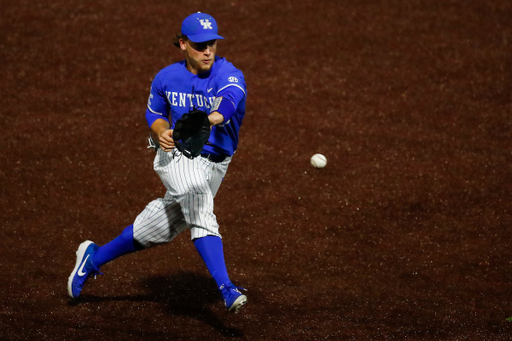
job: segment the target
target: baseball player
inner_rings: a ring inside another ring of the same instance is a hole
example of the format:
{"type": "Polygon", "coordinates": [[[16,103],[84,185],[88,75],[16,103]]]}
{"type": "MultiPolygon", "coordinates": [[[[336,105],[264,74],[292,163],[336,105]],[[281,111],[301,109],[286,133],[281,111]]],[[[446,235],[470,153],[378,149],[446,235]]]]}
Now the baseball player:
{"type": "Polygon", "coordinates": [[[74,299],[78,298],[88,277],[99,273],[101,266],[119,256],[169,242],[186,229],[190,229],[193,243],[215,281],[229,311],[237,312],[240,307],[247,303],[247,297],[239,290],[245,290],[234,285],[229,278],[224,259],[223,245],[216,217],[213,210],[215,196],[238,145],[238,135],[245,114],[246,96],[246,86],[243,74],[228,61],[217,56],[217,40],[225,38],[218,35],[217,23],[212,16],[199,12],[186,17],[181,26],[181,33],[176,35],[174,45],[183,51],[185,59],[162,69],[153,80],[147,105],[146,120],[154,135],[158,137],[154,167],[166,188],[165,197],[153,200],[119,236],[103,246],[99,246],[91,241],[85,241],[78,247],[76,264],[68,280],[68,293],[74,299]],[[176,147],[173,138],[173,128],[178,119],[193,108],[207,111],[211,129],[210,136],[200,155],[195,158],[184,157],[176,147]]]}

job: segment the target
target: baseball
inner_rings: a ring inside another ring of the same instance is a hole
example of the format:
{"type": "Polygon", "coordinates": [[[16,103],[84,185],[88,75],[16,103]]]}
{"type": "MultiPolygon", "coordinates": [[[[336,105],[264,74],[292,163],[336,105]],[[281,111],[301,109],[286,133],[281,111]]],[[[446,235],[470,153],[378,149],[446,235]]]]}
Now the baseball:
{"type": "Polygon", "coordinates": [[[325,156],[321,154],[316,154],[312,156],[310,160],[312,166],[316,168],[323,168],[326,166],[327,162],[327,160],[325,156]]]}

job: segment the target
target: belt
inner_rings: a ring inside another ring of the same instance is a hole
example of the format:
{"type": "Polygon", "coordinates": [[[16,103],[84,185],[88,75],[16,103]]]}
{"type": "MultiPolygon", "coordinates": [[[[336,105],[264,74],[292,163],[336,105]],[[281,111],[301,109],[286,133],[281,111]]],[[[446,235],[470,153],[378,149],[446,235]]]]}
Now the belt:
{"type": "Polygon", "coordinates": [[[217,155],[202,153],[201,156],[202,157],[207,159],[212,162],[217,163],[219,163],[225,160],[228,156],[226,155],[217,155]]]}

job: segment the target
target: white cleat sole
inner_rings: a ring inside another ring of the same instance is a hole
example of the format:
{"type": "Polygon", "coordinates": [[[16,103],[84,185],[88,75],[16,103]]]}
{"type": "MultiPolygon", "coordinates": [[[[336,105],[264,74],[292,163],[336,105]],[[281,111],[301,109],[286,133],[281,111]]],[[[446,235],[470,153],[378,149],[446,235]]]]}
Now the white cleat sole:
{"type": "Polygon", "coordinates": [[[81,243],[76,253],[77,258],[75,266],[71,274],[68,279],[68,285],[67,287],[69,296],[72,298],[76,298],[73,296],[72,289],[72,285],[73,279],[77,272],[83,259],[85,252],[91,243],[92,245],[93,241],[88,240],[82,243],[81,243]]]}
{"type": "Polygon", "coordinates": [[[231,306],[228,311],[236,313],[238,313],[239,309],[248,302],[247,298],[245,295],[241,295],[241,296],[237,298],[231,306]]]}

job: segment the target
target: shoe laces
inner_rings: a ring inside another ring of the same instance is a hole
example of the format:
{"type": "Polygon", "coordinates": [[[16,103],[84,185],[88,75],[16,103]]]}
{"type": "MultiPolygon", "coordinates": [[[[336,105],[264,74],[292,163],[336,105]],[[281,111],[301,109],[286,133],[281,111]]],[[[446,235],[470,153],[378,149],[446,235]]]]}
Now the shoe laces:
{"type": "Polygon", "coordinates": [[[95,280],[96,280],[98,274],[99,275],[104,275],[104,273],[102,273],[99,271],[95,271],[90,274],[93,275],[95,280]]]}
{"type": "Polygon", "coordinates": [[[95,265],[92,261],[92,259],[91,258],[90,263],[89,277],[93,275],[95,280],[97,277],[97,275],[104,275],[101,271],[100,273],[100,268],[95,265]]]}
{"type": "Polygon", "coordinates": [[[224,296],[225,292],[226,293],[230,292],[232,290],[236,290],[240,292],[241,290],[246,291],[248,290],[242,287],[238,287],[232,284],[227,284],[229,285],[223,284],[222,284],[220,288],[219,288],[224,296]]]}

